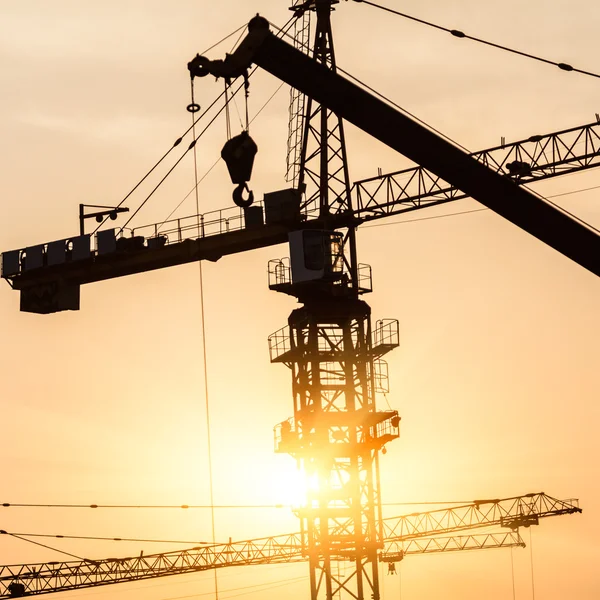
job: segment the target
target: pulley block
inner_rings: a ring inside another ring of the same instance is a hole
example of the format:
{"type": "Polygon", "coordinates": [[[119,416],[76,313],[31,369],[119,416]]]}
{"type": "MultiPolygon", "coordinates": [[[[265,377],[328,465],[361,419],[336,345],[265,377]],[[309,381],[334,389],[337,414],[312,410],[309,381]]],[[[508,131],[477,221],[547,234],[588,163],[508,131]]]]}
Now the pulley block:
{"type": "Polygon", "coordinates": [[[237,184],[243,184],[251,179],[254,158],[257,152],[258,148],[256,144],[247,131],[242,131],[239,135],[235,136],[226,142],[221,152],[221,156],[226,163],[232,183],[237,184]]]}

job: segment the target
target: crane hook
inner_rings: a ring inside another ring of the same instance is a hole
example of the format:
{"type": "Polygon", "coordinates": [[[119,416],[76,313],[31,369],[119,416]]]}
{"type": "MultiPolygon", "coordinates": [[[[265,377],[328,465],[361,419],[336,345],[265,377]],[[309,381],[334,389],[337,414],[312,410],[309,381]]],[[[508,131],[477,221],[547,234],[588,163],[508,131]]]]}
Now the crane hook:
{"type": "Polygon", "coordinates": [[[234,190],[233,195],[233,200],[236,205],[241,208],[247,208],[251,206],[254,200],[254,196],[252,191],[248,187],[247,182],[239,184],[234,190]],[[243,193],[245,189],[248,193],[248,198],[246,199],[243,198],[243,193]]]}

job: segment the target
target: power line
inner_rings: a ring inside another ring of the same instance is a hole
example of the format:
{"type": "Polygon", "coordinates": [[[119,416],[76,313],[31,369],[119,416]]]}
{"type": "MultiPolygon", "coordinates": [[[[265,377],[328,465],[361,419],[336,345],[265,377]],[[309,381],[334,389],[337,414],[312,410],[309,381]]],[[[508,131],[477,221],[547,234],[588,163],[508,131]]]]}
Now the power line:
{"type": "MultiPolygon", "coordinates": [[[[96,509],[213,509],[294,509],[298,507],[290,504],[230,504],[212,505],[208,504],[200,505],[136,505],[114,504],[100,505],[102,504],[47,504],[25,503],[3,503],[0,506],[6,508],[54,508],[83,509],[87,508],[96,509]]],[[[426,505],[463,504],[472,502],[468,500],[455,501],[416,501],[394,502],[384,502],[381,506],[403,506],[426,505]]],[[[453,216],[451,215],[439,215],[442,216],[453,216]]]]}
{"type": "MultiPolygon", "coordinates": [[[[306,580],[309,577],[304,576],[295,578],[279,580],[271,582],[266,582],[261,584],[257,584],[235,588],[230,588],[226,590],[223,590],[224,593],[236,591],[253,589],[261,587],[265,590],[295,583],[306,580]]],[[[213,592],[205,592],[203,593],[166,598],[162,600],[182,600],[202,596],[211,595],[213,592]]],[[[244,594],[237,594],[234,596],[226,596],[230,598],[244,594]]]]}
{"type": "Polygon", "coordinates": [[[0,534],[11,535],[9,536],[17,537],[21,536],[25,538],[30,538],[34,537],[43,538],[70,539],[104,541],[134,542],[153,543],[171,543],[191,545],[201,545],[205,546],[216,545],[215,542],[195,541],[185,540],[169,540],[151,539],[133,538],[111,537],[90,536],[76,535],[49,534],[33,533],[14,533],[2,530],[0,530],[0,534]]]}
{"type": "MultiPolygon", "coordinates": [[[[172,580],[166,583],[162,579],[146,580],[142,580],[150,583],[146,585],[133,585],[133,581],[128,585],[128,589],[132,591],[152,589],[153,590],[163,587],[183,586],[192,584],[197,585],[201,585],[208,582],[212,575],[209,570],[204,570],[193,574],[197,579],[190,581],[172,580]]],[[[267,572],[276,570],[280,571],[290,567],[296,567],[302,563],[294,562],[276,564],[269,567],[261,565],[260,570],[261,574],[267,572]]],[[[104,589],[84,593],[77,593],[69,597],[73,598],[88,597],[97,597],[111,593],[104,589]]],[[[239,578],[239,573],[234,569],[219,569],[223,572],[220,575],[220,579],[225,579],[233,577],[239,578]]],[[[226,590],[224,591],[237,591],[238,588],[226,590]]],[[[203,595],[210,595],[212,592],[208,592],[203,595]]],[[[188,573],[188,578],[192,575],[188,573]]],[[[166,600],[172,599],[162,599],[166,600]]]]}
{"type": "Polygon", "coordinates": [[[129,509],[133,508],[138,509],[209,509],[213,508],[222,509],[248,509],[285,508],[289,508],[291,505],[277,504],[256,504],[252,505],[232,504],[213,505],[209,504],[199,505],[137,505],[109,504],[105,505],[97,504],[46,504],[24,503],[4,503],[0,506],[7,508],[9,507],[32,508],[87,508],[96,509],[100,508],[129,509]]]}
{"type": "Polygon", "coordinates": [[[564,71],[572,71],[600,79],[600,74],[576,68],[569,64],[561,62],[556,62],[551,60],[495,43],[472,36],[466,34],[460,30],[452,29],[436,24],[427,21],[369,1],[367,0],[353,0],[356,2],[364,3],[402,17],[428,26],[449,33],[455,37],[468,39],[515,54],[548,64],[553,65],[564,71]]]}

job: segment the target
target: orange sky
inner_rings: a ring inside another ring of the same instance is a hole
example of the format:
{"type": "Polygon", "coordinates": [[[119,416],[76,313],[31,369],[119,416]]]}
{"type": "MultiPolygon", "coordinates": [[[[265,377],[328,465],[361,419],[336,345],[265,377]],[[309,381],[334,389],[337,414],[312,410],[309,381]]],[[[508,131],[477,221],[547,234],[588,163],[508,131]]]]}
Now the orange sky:
{"type": "MultiPolygon", "coordinates": [[[[401,347],[390,355],[390,404],[402,414],[402,436],[381,460],[384,502],[468,499],[509,496],[542,490],[559,498],[579,497],[584,514],[547,520],[532,531],[535,598],[593,600],[600,596],[597,541],[600,534],[598,367],[598,278],[488,211],[472,214],[359,230],[360,260],[373,266],[375,293],[367,298],[375,317],[397,317],[400,322],[401,347]]],[[[207,504],[207,468],[197,264],[84,287],[81,312],[44,316],[18,313],[18,294],[0,286],[3,334],[0,346],[3,409],[3,502],[64,503],[207,504]]],[[[77,204],[116,204],[189,125],[187,61],[247,21],[257,10],[280,25],[290,17],[285,2],[229,0],[213,6],[185,0],[167,5],[156,0],[20,2],[5,0],[0,7],[0,62],[3,84],[0,106],[1,207],[0,250],[7,250],[72,235],[77,229],[77,204]]],[[[334,14],[337,56],[341,66],[472,150],[590,122],[598,110],[598,80],[536,63],[386,15],[364,5],[342,2],[334,14]]],[[[293,413],[289,371],[268,362],[267,335],[284,325],[294,301],[267,290],[266,261],[287,254],[284,246],[227,258],[204,266],[208,356],[216,503],[285,503],[292,459],[272,454],[272,427],[293,413]]],[[[599,7],[591,3],[545,2],[405,1],[399,10],[589,71],[597,70],[599,7]]],[[[511,553],[500,551],[406,558],[400,577],[384,576],[383,599],[498,600],[512,598],[511,553]]],[[[202,540],[211,536],[208,512],[78,511],[4,508],[1,530],[41,533],[202,540]]],[[[257,195],[284,187],[288,94],[284,87],[251,128],[259,147],[252,186],[257,195]]],[[[231,569],[219,575],[224,597],[306,599],[307,565],[231,569]],[[285,587],[238,589],[262,583],[285,587]]],[[[211,574],[63,594],[72,597],[164,600],[181,596],[210,597],[211,574]]],[[[225,541],[295,531],[299,526],[288,510],[218,510],[217,539],[225,541]]],[[[405,166],[408,161],[351,128],[347,129],[352,180],[405,166]]],[[[136,221],[138,225],[164,219],[193,186],[192,163],[188,161],[136,221]]],[[[220,164],[199,188],[202,211],[231,206],[231,183],[220,164]]],[[[49,541],[71,553],[96,557],[138,554],[141,544],[49,541]]],[[[1,564],[61,559],[60,555],[17,540],[1,538],[1,564]]],[[[600,185],[600,174],[592,171],[541,183],[535,190],[550,196],[600,185]]],[[[600,227],[598,189],[557,198],[568,209],[600,227]]],[[[200,174],[214,163],[226,138],[224,123],[218,123],[198,147],[200,174]]],[[[532,598],[530,551],[514,550],[516,598],[532,598]]],[[[280,84],[263,72],[252,79],[250,109],[253,115],[280,84]]],[[[197,84],[197,99],[205,106],[222,88],[208,77],[197,84]]],[[[471,200],[411,215],[406,220],[478,207],[471,200]]],[[[144,546],[146,554],[180,546],[144,546]]],[[[193,213],[191,197],[177,214],[193,213]]],[[[210,55],[220,58],[231,46],[222,45],[210,55]]]]}

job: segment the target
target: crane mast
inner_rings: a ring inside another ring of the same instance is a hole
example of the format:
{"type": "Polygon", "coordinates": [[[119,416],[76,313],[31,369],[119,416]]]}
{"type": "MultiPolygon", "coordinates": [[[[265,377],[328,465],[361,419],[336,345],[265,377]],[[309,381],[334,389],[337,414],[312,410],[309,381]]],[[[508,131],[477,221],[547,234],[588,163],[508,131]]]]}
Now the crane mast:
{"type": "Polygon", "coordinates": [[[287,365],[292,375],[293,415],[275,426],[275,452],[291,454],[306,477],[306,500],[298,509],[300,533],[135,558],[0,567],[0,599],[232,566],[308,560],[312,600],[331,600],[335,597],[380,600],[379,561],[392,564],[407,554],[522,545],[517,529],[538,523],[540,517],[581,512],[576,504],[536,494],[502,500],[486,500],[463,506],[385,520],[382,514],[379,457],[386,445],[399,437],[400,416],[396,410],[377,410],[377,393],[387,390],[387,369],[382,357],[399,345],[399,325],[396,319],[381,319],[372,324],[371,309],[362,296],[372,291],[371,267],[358,263],[355,231],[359,223],[469,195],[596,274],[600,273],[600,238],[594,231],[522,188],[519,184],[599,164],[598,133],[591,125],[585,133],[594,132],[582,155],[540,152],[534,161],[518,157],[490,160],[496,153],[468,155],[337,74],[330,15],[339,0],[306,0],[291,7],[303,19],[299,35],[308,35],[308,14],[317,15],[311,58],[272,35],[265,20],[258,16],[250,22],[248,35],[236,51],[222,62],[196,58],[189,65],[191,76],[239,77],[253,62],[294,87],[289,147],[300,156],[291,163],[296,188],[266,194],[263,206],[236,210],[235,220],[219,215],[192,217],[192,224],[178,220],[163,230],[156,226],[134,230],[130,238],[117,235],[114,229],[100,231],[94,240],[82,232],[79,236],[8,252],[2,254],[2,277],[21,293],[21,310],[42,313],[79,309],[79,288],[83,284],[204,259],[215,260],[224,255],[289,242],[290,257],[269,262],[269,289],[295,297],[302,306],[291,312],[286,326],[268,337],[271,362],[287,365]],[[419,167],[350,185],[343,118],[415,161],[419,167]],[[508,528],[509,532],[443,538],[439,535],[496,524],[508,528]],[[409,173],[409,182],[398,189],[395,177],[409,173]],[[351,565],[341,578],[336,563],[351,565]]]}
{"type": "MultiPolygon", "coordinates": [[[[380,357],[399,344],[398,321],[382,321],[372,330],[370,306],[358,297],[371,290],[370,272],[360,281],[357,259],[355,224],[349,223],[345,236],[335,231],[329,215],[352,213],[352,200],[343,122],[340,116],[325,105],[307,96],[298,180],[299,191],[304,194],[299,210],[307,214],[317,213],[324,229],[289,233],[290,263],[272,260],[270,268],[270,288],[296,297],[303,305],[291,313],[286,327],[269,337],[271,361],[285,364],[291,369],[294,404],[293,417],[276,426],[276,452],[288,453],[295,459],[307,482],[307,498],[299,513],[304,553],[308,556],[311,600],[330,599],[334,597],[380,600],[378,554],[382,547],[379,453],[388,442],[398,437],[400,419],[396,411],[377,411],[375,397],[380,357]],[[338,563],[342,559],[353,566],[341,576],[338,563]]],[[[336,64],[330,15],[337,0],[311,0],[293,8],[304,13],[314,10],[316,22],[312,54],[314,61],[335,74],[336,64]]]]}

